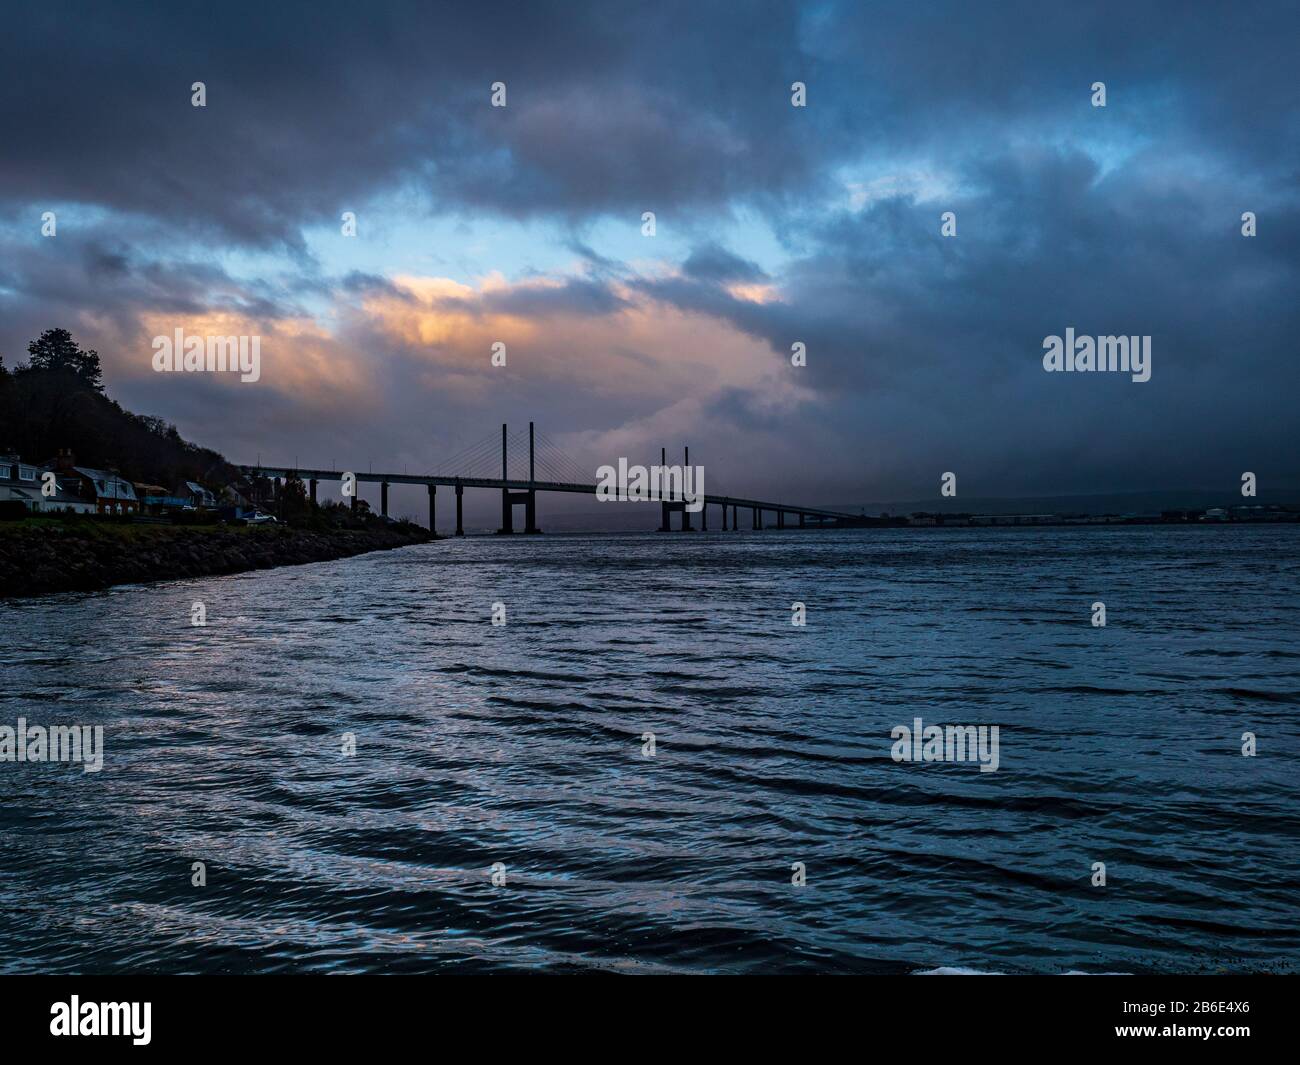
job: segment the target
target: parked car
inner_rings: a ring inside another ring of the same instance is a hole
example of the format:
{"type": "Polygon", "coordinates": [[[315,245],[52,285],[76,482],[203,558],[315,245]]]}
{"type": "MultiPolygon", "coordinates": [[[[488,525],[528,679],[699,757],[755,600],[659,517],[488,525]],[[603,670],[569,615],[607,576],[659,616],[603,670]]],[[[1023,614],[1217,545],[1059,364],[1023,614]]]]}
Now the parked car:
{"type": "Polygon", "coordinates": [[[269,523],[273,524],[277,523],[277,519],[273,516],[258,512],[256,512],[246,517],[247,523],[252,525],[269,523]]]}

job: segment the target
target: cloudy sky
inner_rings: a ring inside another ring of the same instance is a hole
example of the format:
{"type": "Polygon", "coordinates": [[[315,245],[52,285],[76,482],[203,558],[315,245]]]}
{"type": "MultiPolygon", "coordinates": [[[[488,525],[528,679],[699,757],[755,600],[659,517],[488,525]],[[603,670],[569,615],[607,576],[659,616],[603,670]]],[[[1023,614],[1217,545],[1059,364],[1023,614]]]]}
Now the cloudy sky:
{"type": "Polygon", "coordinates": [[[427,470],[507,423],[535,422],[584,468],[689,444],[711,490],[824,503],[937,497],[942,472],[957,472],[960,496],[1008,496],[1237,485],[1247,469],[1267,488],[1300,486],[1297,349],[1300,332],[1300,91],[1295,52],[1300,16],[1282,4],[671,3],[73,4],[9,4],[0,46],[0,354],[11,367],[42,328],[62,326],[103,355],[108,392],[133,411],[160,415],[233,460],[427,470]],[[262,380],[153,372],[151,339],[175,330],[262,337],[262,380]],[[1152,379],[1044,372],[1043,338],[1065,332],[1152,336],[1152,379]],[[792,82],[806,83],[806,107],[791,106],[792,82]],[[491,107],[492,83],[506,83],[506,107],[491,107]],[[1241,235],[1244,211],[1257,214],[1258,236],[1241,235]],[[207,107],[191,106],[193,82],[205,82],[207,107]],[[957,236],[940,235],[944,211],[956,213],[957,236]],[[45,211],[56,212],[57,236],[40,235],[45,211]],[[507,366],[490,364],[495,341],[507,344],[507,366]],[[807,366],[791,365],[793,343],[806,344],[807,366]],[[345,211],[356,213],[356,237],[340,232],[345,211]],[[1092,106],[1096,81],[1106,84],[1106,107],[1092,106]]]}

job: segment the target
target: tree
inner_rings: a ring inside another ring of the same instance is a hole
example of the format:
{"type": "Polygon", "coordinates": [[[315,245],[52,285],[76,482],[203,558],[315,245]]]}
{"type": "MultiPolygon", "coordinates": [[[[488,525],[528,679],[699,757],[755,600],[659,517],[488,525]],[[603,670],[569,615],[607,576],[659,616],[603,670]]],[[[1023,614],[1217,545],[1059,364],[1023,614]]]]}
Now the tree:
{"type": "Polygon", "coordinates": [[[102,372],[98,353],[94,350],[84,350],[75,341],[67,330],[59,328],[45,330],[38,339],[29,343],[30,367],[34,369],[68,371],[79,377],[96,392],[102,392],[102,372]]]}
{"type": "Polygon", "coordinates": [[[280,517],[284,520],[296,522],[306,517],[310,510],[305,486],[298,474],[291,471],[286,477],[279,495],[280,517]]]}

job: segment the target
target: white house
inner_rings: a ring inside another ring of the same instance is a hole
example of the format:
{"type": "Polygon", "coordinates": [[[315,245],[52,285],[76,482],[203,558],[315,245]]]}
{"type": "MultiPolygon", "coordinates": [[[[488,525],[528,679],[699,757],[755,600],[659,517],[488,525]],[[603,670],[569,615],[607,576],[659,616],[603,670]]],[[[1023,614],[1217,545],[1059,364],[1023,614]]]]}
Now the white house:
{"type": "Polygon", "coordinates": [[[45,474],[54,472],[50,468],[22,462],[18,456],[4,453],[0,458],[0,501],[19,501],[33,512],[60,512],[93,513],[97,510],[94,503],[76,493],[76,483],[56,477],[54,494],[44,492],[45,474]]]}

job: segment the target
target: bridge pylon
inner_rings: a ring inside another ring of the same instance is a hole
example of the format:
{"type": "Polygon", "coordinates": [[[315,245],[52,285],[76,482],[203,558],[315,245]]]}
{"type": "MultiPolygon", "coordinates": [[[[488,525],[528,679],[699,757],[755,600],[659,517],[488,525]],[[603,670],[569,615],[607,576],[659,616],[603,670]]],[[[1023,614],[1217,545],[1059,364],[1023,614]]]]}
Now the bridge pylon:
{"type": "MultiPolygon", "coordinates": [[[[678,511],[681,515],[680,532],[691,532],[695,531],[691,523],[691,512],[687,509],[685,499],[680,500],[673,500],[661,499],[661,523],[658,532],[672,532],[671,514],[678,511]]],[[[666,448],[661,448],[661,470],[667,469],[666,448]]],[[[689,447],[685,447],[685,464],[683,468],[683,478],[689,465],[689,447]]],[[[707,517],[703,516],[702,521],[703,531],[707,531],[707,517]]],[[[663,476],[660,480],[662,493],[663,476]]]]}
{"type": "MultiPolygon", "coordinates": [[[[525,534],[538,534],[542,531],[536,525],[536,490],[533,486],[535,481],[534,422],[529,422],[529,489],[518,491],[506,487],[502,489],[502,517],[501,526],[497,531],[499,535],[510,535],[514,534],[513,509],[514,505],[523,505],[525,509],[525,534]]],[[[509,481],[508,462],[508,424],[502,423],[502,481],[509,481]]]]}

